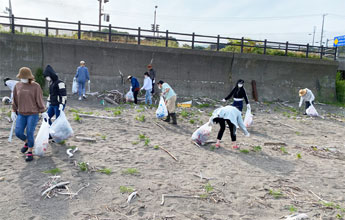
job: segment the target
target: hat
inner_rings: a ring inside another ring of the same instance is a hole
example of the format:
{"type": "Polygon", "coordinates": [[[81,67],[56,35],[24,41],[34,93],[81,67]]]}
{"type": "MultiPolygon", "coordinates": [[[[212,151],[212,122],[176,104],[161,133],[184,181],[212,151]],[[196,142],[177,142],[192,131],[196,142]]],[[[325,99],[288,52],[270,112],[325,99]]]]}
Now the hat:
{"type": "Polygon", "coordinates": [[[17,76],[17,78],[22,79],[32,79],[33,81],[34,77],[30,69],[31,68],[26,67],[22,67],[22,69],[21,67],[17,76]]]}
{"type": "Polygon", "coordinates": [[[305,95],[307,93],[307,89],[302,89],[300,90],[299,91],[299,95],[300,97],[305,95]]]}
{"type": "Polygon", "coordinates": [[[127,78],[127,80],[131,79],[132,77],[130,74],[127,78]]]}
{"type": "Polygon", "coordinates": [[[80,64],[85,64],[85,61],[80,61],[80,64]]]}
{"type": "Polygon", "coordinates": [[[149,68],[151,68],[153,66],[150,64],[146,66],[149,68]]]}

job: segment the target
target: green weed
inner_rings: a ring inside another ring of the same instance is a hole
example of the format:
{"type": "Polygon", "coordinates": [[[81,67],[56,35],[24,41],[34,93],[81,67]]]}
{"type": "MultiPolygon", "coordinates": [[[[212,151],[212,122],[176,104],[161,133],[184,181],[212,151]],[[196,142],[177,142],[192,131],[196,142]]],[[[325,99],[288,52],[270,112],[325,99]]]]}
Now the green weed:
{"type": "Polygon", "coordinates": [[[132,142],[132,145],[136,145],[140,142],[134,141],[136,142],[132,142]]]}
{"type": "Polygon", "coordinates": [[[102,140],[106,140],[106,135],[102,135],[101,138],[102,140]]]}
{"type": "Polygon", "coordinates": [[[203,199],[204,199],[208,198],[208,194],[201,194],[199,197],[203,199]]]}
{"type": "Polygon", "coordinates": [[[143,122],[145,121],[145,116],[143,115],[139,115],[141,116],[137,116],[134,118],[138,121],[143,122]]]}
{"type": "Polygon", "coordinates": [[[150,142],[150,140],[151,139],[147,138],[145,140],[144,146],[148,146],[150,142]]]}
{"type": "Polygon", "coordinates": [[[202,104],[200,104],[195,107],[199,108],[207,108],[211,106],[210,104],[206,103],[202,104]]]}
{"type": "Polygon", "coordinates": [[[137,109],[136,111],[139,113],[143,112],[145,110],[143,109],[137,109]]]}
{"type": "Polygon", "coordinates": [[[280,151],[284,154],[287,154],[288,153],[285,147],[280,147],[280,151]]]}
{"type": "Polygon", "coordinates": [[[297,156],[298,159],[301,159],[302,157],[300,153],[298,153],[297,156]]]}
{"type": "Polygon", "coordinates": [[[58,168],[53,168],[55,169],[48,170],[43,172],[43,173],[55,175],[61,173],[62,171],[58,168]]]}
{"type": "Polygon", "coordinates": [[[133,188],[124,186],[120,186],[120,192],[123,193],[131,193],[135,190],[133,188]]]}
{"type": "Polygon", "coordinates": [[[210,146],[210,150],[213,151],[215,150],[215,146],[211,145],[213,146],[210,146]]]}
{"type": "Polygon", "coordinates": [[[139,134],[139,139],[141,140],[143,140],[147,137],[143,134],[139,134]]]}
{"type": "Polygon", "coordinates": [[[83,162],[79,162],[78,165],[80,169],[80,170],[84,172],[84,171],[88,171],[89,170],[88,165],[87,163],[83,162]]]}
{"type": "Polygon", "coordinates": [[[68,146],[70,147],[68,148],[73,150],[77,148],[77,146],[68,146]]]}
{"type": "Polygon", "coordinates": [[[204,188],[207,193],[211,192],[214,188],[212,187],[210,183],[207,183],[204,187],[204,188]]]}
{"type": "Polygon", "coordinates": [[[153,148],[157,150],[158,148],[159,150],[159,146],[158,145],[154,145],[154,147],[153,148]]]}
{"type": "Polygon", "coordinates": [[[137,169],[135,168],[129,168],[125,170],[124,169],[122,173],[125,174],[127,174],[134,175],[139,173],[137,169]]]}
{"type": "Polygon", "coordinates": [[[109,175],[111,174],[112,170],[108,168],[106,168],[97,170],[99,172],[109,175]]]}
{"type": "Polygon", "coordinates": [[[292,204],[290,207],[289,205],[289,210],[291,213],[296,212],[297,212],[297,210],[292,204]]]}
{"type": "Polygon", "coordinates": [[[71,108],[70,110],[69,108],[69,112],[78,113],[80,113],[80,111],[76,109],[71,108]]]}
{"type": "Polygon", "coordinates": [[[261,146],[254,146],[253,149],[253,151],[258,152],[260,152],[262,150],[261,146]]]}
{"type": "Polygon", "coordinates": [[[241,149],[240,152],[246,154],[250,153],[249,152],[249,150],[245,149],[241,149]]]}
{"type": "Polygon", "coordinates": [[[195,122],[195,120],[191,119],[189,122],[192,124],[196,123],[195,122]]]}
{"type": "Polygon", "coordinates": [[[276,191],[270,189],[269,192],[270,196],[271,195],[276,199],[277,199],[283,196],[283,194],[280,190],[276,191]]]}
{"type": "Polygon", "coordinates": [[[299,136],[301,135],[301,132],[297,131],[294,133],[299,136]]]}
{"type": "Polygon", "coordinates": [[[115,110],[114,112],[113,110],[113,115],[116,116],[121,115],[122,111],[121,113],[121,110],[115,110]]]}
{"type": "Polygon", "coordinates": [[[183,110],[182,110],[180,114],[183,118],[186,118],[190,115],[189,114],[187,111],[183,110]]]}
{"type": "Polygon", "coordinates": [[[57,144],[64,145],[66,144],[66,141],[64,140],[60,142],[57,144]]]}
{"type": "Polygon", "coordinates": [[[74,114],[74,121],[81,122],[81,118],[80,118],[79,114],[74,114]]]}

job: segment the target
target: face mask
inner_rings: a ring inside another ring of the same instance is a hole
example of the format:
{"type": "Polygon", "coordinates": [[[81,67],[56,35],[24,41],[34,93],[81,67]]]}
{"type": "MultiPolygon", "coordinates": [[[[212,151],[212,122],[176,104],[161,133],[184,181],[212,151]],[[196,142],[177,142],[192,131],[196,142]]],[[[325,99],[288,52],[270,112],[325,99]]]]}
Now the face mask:
{"type": "Polygon", "coordinates": [[[27,79],[21,79],[21,82],[24,83],[28,83],[29,80],[27,79]]]}
{"type": "Polygon", "coordinates": [[[238,84],[239,89],[240,88],[243,87],[243,84],[238,84]]]}
{"type": "Polygon", "coordinates": [[[47,81],[51,81],[51,79],[49,76],[47,77],[46,78],[47,81]]]}

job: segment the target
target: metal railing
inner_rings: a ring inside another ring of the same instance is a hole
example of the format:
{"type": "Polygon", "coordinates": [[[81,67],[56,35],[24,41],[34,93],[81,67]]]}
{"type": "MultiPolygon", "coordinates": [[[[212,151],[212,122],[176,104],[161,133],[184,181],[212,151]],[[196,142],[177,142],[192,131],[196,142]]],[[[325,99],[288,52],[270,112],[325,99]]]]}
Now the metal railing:
{"type": "Polygon", "coordinates": [[[82,23],[80,21],[76,22],[70,22],[45,19],[38,19],[18,17],[12,15],[11,17],[5,16],[0,16],[0,19],[8,19],[8,22],[0,22],[0,25],[9,27],[11,33],[15,34],[23,32],[23,28],[41,29],[45,30],[43,35],[47,37],[52,36],[51,31],[55,31],[58,38],[58,31],[69,31],[73,33],[68,37],[73,37],[76,39],[95,39],[104,41],[147,45],[150,43],[154,46],[176,47],[179,42],[190,43],[183,46],[192,49],[200,48],[196,44],[207,44],[210,50],[235,52],[244,53],[251,53],[298,57],[313,58],[325,58],[337,60],[337,47],[312,46],[308,44],[297,44],[286,42],[279,42],[254,40],[242,38],[231,38],[227,37],[203,35],[183,33],[164,31],[155,31],[139,28],[131,28],[112,26],[110,23],[109,26],[101,26],[105,31],[98,31],[99,25],[82,23]],[[41,23],[40,25],[34,25],[35,21],[41,23]],[[119,30],[124,31],[126,32],[119,32],[119,30]],[[168,45],[174,43],[176,45],[168,45]],[[91,30],[93,28],[96,30],[91,30]]]}

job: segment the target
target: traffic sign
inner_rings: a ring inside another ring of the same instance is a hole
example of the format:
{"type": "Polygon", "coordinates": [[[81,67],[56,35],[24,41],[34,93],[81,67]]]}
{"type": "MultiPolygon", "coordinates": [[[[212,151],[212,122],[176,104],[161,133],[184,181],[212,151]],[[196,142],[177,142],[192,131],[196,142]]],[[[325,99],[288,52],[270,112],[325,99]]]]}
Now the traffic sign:
{"type": "Polygon", "coordinates": [[[334,45],[333,45],[334,47],[345,46],[345,35],[341,36],[334,37],[334,45]]]}

